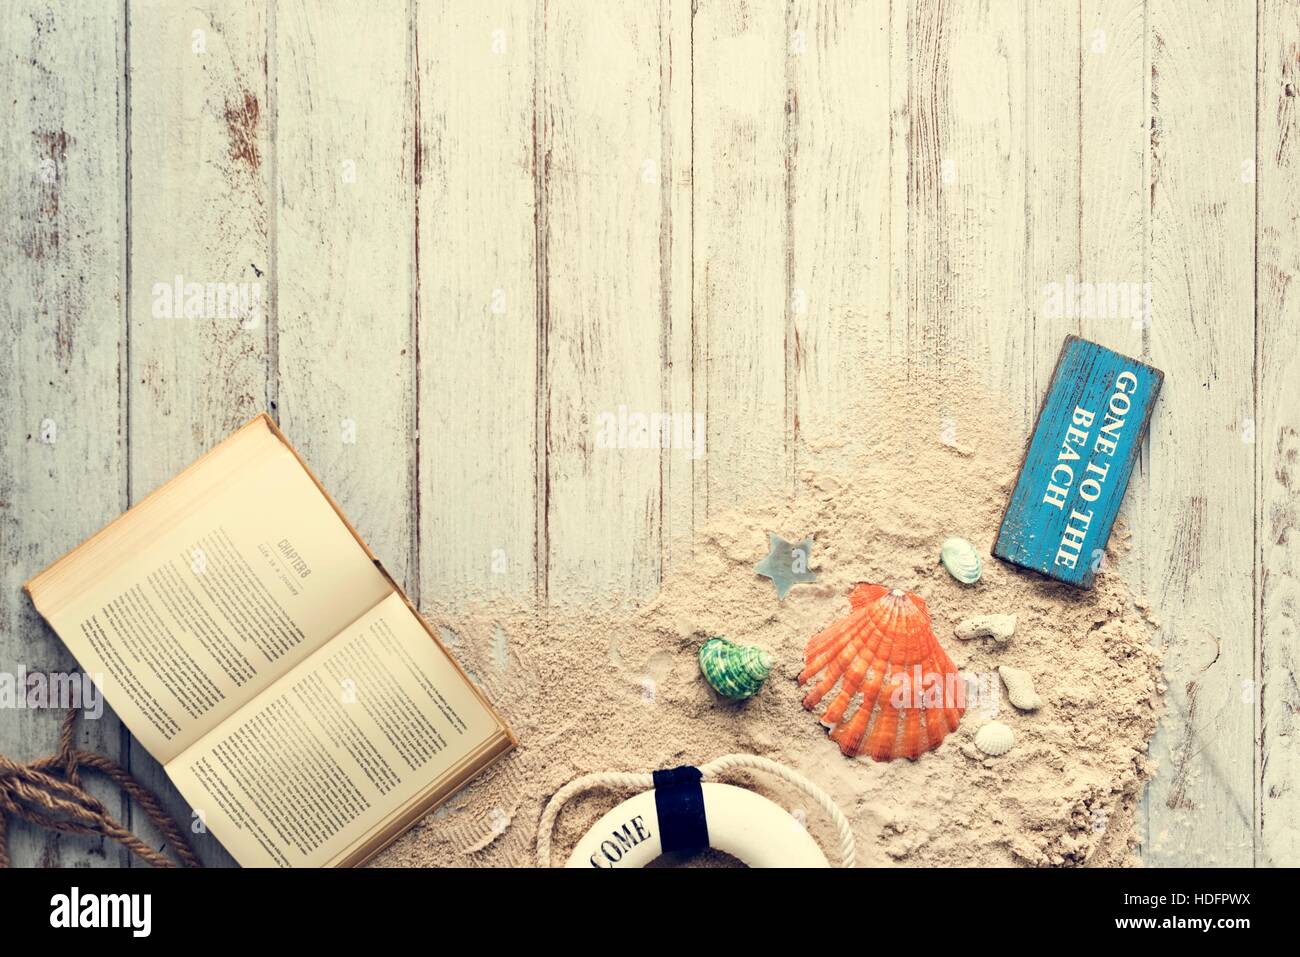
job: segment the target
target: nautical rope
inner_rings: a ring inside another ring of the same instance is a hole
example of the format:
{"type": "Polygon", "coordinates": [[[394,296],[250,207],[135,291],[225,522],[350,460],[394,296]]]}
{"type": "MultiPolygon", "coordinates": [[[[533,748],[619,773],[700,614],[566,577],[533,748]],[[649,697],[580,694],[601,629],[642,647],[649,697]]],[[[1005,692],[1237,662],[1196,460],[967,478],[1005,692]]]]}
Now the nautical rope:
{"type": "Polygon", "coordinates": [[[123,767],[102,755],[74,748],[73,738],[77,709],[71,709],[63,721],[57,752],[24,765],[0,754],[0,869],[12,866],[7,841],[8,818],[12,816],[54,831],[81,834],[99,834],[117,842],[154,867],[176,867],[176,863],[159,851],[146,844],[112,817],[102,803],[81,786],[80,770],[89,768],[105,774],[141,806],[165,839],[179,863],[190,868],[202,866],[177,824],[162,807],[156,796],[142,785],[123,767]]]}
{"type": "MultiPolygon", "coordinates": [[[[802,775],[770,759],[748,754],[727,754],[699,767],[703,780],[715,780],[737,769],[753,769],[765,771],[799,789],[827,812],[834,824],[838,838],[842,868],[854,868],[856,859],[855,841],[847,818],[829,795],[802,775]]],[[[596,788],[618,791],[643,791],[653,787],[652,773],[600,772],[580,777],[560,788],[547,804],[539,824],[537,850],[539,867],[551,867],[551,839],[556,820],[564,805],[579,793],[596,788]]]]}

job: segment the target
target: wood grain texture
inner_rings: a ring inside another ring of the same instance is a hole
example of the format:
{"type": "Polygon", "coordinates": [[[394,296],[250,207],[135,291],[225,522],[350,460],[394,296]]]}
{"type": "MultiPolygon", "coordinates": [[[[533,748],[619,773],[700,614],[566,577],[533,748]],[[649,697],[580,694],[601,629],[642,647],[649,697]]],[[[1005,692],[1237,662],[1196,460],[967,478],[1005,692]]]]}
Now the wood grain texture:
{"type": "Polygon", "coordinates": [[[522,599],[537,590],[537,553],[545,554],[545,525],[538,521],[539,442],[544,442],[545,419],[537,397],[539,344],[534,102],[535,48],[539,29],[534,5],[502,1],[469,5],[448,0],[418,4],[415,30],[418,47],[418,259],[420,487],[421,603],[453,601],[475,589],[522,599]]]}
{"type": "Polygon", "coordinates": [[[831,453],[825,448],[845,419],[865,415],[880,398],[864,371],[886,354],[890,346],[891,255],[890,156],[891,125],[889,4],[843,4],[803,0],[793,4],[787,53],[790,82],[790,279],[789,302],[793,356],[794,469],[810,441],[818,446],[821,462],[831,453]],[[852,96],[853,108],[845,109],[845,94],[852,96]]]}
{"type": "MultiPolygon", "coordinates": [[[[694,157],[693,118],[694,0],[660,0],[660,104],[661,164],[659,182],[661,205],[660,238],[660,312],[662,409],[689,416],[694,428],[703,411],[696,393],[698,349],[694,307],[694,157]]],[[[697,491],[704,484],[704,458],[667,448],[661,452],[661,575],[675,562],[691,558],[697,505],[703,502],[697,491]]]]}
{"type": "Polygon", "coordinates": [[[1065,336],[1081,332],[1076,322],[1054,314],[1047,307],[1052,289],[1081,272],[1083,178],[1080,167],[1084,155],[1082,124],[1084,77],[1096,28],[1089,13],[1051,5],[1028,3],[1025,8],[1025,68],[1023,118],[1025,129],[1025,274],[1023,291],[1026,309],[1025,398],[1021,426],[1027,438],[1046,392],[1065,336]]]}
{"type": "MultiPolygon", "coordinates": [[[[0,363],[0,402],[7,424],[0,442],[0,558],[4,586],[0,594],[0,673],[75,673],[77,664],[21,592],[21,583],[112,519],[126,504],[126,471],[121,362],[125,341],[123,283],[125,258],[123,76],[125,25],[120,7],[24,2],[6,4],[0,18],[0,81],[8,113],[4,136],[5,174],[0,190],[5,267],[0,277],[0,333],[6,345],[0,363]]],[[[111,842],[54,834],[11,823],[9,851],[18,864],[75,867],[124,865],[127,853],[111,842]]],[[[5,711],[0,719],[0,752],[27,761],[55,751],[63,709],[5,711]]],[[[120,759],[125,740],[117,718],[109,710],[98,720],[80,720],[78,745],[120,759]]],[[[126,813],[119,791],[92,776],[90,789],[120,818],[126,813]]]]}
{"type": "MultiPolygon", "coordinates": [[[[1150,101],[1145,10],[1143,0],[1086,0],[1082,7],[1079,58],[1077,161],[1072,171],[1078,180],[1078,263],[1072,277],[1098,291],[1091,311],[1082,311],[1074,318],[1077,333],[1120,353],[1149,361],[1147,302],[1150,180],[1150,101]]],[[[1141,490],[1135,482],[1126,499],[1135,534],[1140,540],[1143,508],[1137,506],[1141,490]]]]}
{"type": "Polygon", "coordinates": [[[1026,172],[1025,81],[1025,19],[1023,3],[976,4],[915,2],[908,4],[907,43],[908,134],[907,355],[913,366],[935,369],[963,359],[1015,397],[1027,393],[1025,357],[1029,326],[1024,298],[1026,172]]]}
{"type": "Polygon", "coordinates": [[[276,6],[273,28],[274,100],[269,166],[275,179],[274,253],[275,301],[273,352],[278,422],[390,573],[412,594],[418,594],[415,528],[418,520],[415,409],[415,170],[413,53],[409,12],[405,4],[285,3],[276,6]]]}
{"type": "Polygon", "coordinates": [[[1148,7],[1148,55],[1151,79],[1150,258],[1153,310],[1150,328],[1150,361],[1166,373],[1161,403],[1176,414],[1155,416],[1151,430],[1151,504],[1159,518],[1149,547],[1154,550],[1153,603],[1163,618],[1168,714],[1150,749],[1162,768],[1148,790],[1148,864],[1250,865],[1254,859],[1255,706],[1249,683],[1254,679],[1254,527],[1243,519],[1254,512],[1255,447],[1242,441],[1242,423],[1253,414],[1254,347],[1249,319],[1254,309],[1254,186],[1242,172],[1254,164],[1255,28],[1253,3],[1235,2],[1204,8],[1188,3],[1152,0],[1148,7]]]}
{"type": "MultiPolygon", "coordinates": [[[[274,400],[267,284],[271,250],[268,225],[272,206],[267,159],[271,146],[267,115],[267,25],[264,8],[212,2],[181,6],[153,0],[132,4],[129,18],[130,158],[129,402],[130,498],[137,501],[274,400]],[[203,297],[192,311],[163,308],[176,276],[185,284],[229,284],[262,297],[263,310],[230,310],[203,297]]],[[[158,765],[141,747],[131,750],[131,771],[161,794],[172,816],[189,825],[193,815],[158,765]]],[[[196,849],[206,863],[228,865],[234,862],[208,833],[195,833],[196,849]]]]}
{"type": "Polygon", "coordinates": [[[547,595],[603,584],[616,599],[649,596],[658,582],[662,522],[660,452],[639,442],[635,417],[672,412],[662,408],[661,302],[662,141],[660,99],[660,10],[651,4],[543,4],[544,19],[538,56],[539,150],[543,211],[541,253],[545,276],[541,319],[546,347],[540,398],[544,403],[546,444],[544,495],[547,546],[542,573],[547,595]]]}
{"type": "Polygon", "coordinates": [[[789,303],[790,281],[788,148],[790,128],[787,78],[789,27],[783,6],[723,0],[700,5],[695,15],[693,68],[694,212],[694,300],[697,343],[697,409],[705,415],[708,439],[702,481],[697,487],[697,515],[702,517],[752,497],[794,487],[794,398],[791,386],[794,341],[789,303]]]}
{"type": "Polygon", "coordinates": [[[1297,153],[1297,98],[1300,94],[1300,20],[1294,3],[1266,0],[1259,7],[1257,148],[1256,379],[1254,438],[1256,457],[1256,622],[1259,741],[1256,792],[1256,865],[1295,865],[1300,859],[1300,830],[1296,829],[1297,785],[1300,775],[1300,561],[1296,551],[1300,530],[1300,378],[1300,305],[1293,286],[1300,273],[1300,240],[1297,218],[1300,213],[1300,157],[1297,153]]]}

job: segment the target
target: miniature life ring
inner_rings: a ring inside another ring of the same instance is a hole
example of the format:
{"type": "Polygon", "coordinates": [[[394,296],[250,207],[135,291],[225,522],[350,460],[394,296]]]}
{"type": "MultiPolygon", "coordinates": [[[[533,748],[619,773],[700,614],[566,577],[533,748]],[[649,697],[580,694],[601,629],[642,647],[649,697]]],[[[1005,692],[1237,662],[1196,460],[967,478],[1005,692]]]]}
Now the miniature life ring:
{"type": "MultiPolygon", "coordinates": [[[[784,809],[756,793],[732,785],[717,783],[701,783],[703,819],[707,824],[705,845],[726,853],[753,867],[830,867],[826,857],[807,831],[784,809]]],[[[565,867],[630,868],[643,867],[664,853],[665,823],[658,817],[657,798],[662,800],[663,790],[653,789],[629,798],[601,818],[577,844],[565,867]]]]}
{"type": "Polygon", "coordinates": [[[736,768],[754,768],[770,772],[801,789],[832,816],[839,837],[842,866],[854,867],[855,847],[849,823],[832,799],[808,780],[778,763],[752,755],[729,755],[701,767],[685,767],[648,774],[611,773],[590,775],[570,783],[556,793],[542,815],[538,839],[539,864],[551,867],[550,838],[561,806],[579,792],[598,787],[619,789],[652,786],[626,800],[600,818],[577,843],[565,866],[602,869],[643,867],[666,851],[689,850],[711,847],[724,852],[752,867],[829,868],[827,857],[801,823],[785,809],[750,790],[706,779],[736,768]]]}

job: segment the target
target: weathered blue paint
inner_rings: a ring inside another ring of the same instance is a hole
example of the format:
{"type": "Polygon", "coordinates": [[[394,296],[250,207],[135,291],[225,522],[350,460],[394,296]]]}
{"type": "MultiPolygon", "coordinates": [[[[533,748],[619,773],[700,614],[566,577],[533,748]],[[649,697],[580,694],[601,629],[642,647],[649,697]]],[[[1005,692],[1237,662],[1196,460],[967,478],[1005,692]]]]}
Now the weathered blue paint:
{"type": "Polygon", "coordinates": [[[1135,462],[1164,376],[1162,372],[1089,341],[1071,335],[1066,339],[993,550],[994,556],[1080,587],[1091,588],[1135,462]]]}

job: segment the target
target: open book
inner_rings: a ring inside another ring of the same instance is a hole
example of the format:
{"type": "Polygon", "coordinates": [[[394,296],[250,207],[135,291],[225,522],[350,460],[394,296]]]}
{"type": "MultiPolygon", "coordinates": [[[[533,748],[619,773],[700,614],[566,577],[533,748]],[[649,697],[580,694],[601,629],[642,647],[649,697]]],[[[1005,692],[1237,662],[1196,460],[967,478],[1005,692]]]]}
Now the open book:
{"type": "Polygon", "coordinates": [[[158,760],[208,829],[245,866],[346,866],[365,862],[514,743],[513,735],[392,581],[268,416],[263,413],[25,586],[35,604],[137,739],[158,760]]]}

